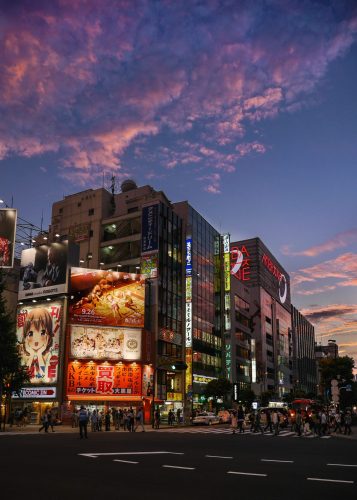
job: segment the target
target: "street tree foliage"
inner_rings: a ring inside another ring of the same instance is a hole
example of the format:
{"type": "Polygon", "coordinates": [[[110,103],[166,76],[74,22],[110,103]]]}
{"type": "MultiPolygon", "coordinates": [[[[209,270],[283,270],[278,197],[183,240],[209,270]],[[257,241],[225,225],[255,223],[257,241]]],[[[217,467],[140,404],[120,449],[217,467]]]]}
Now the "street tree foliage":
{"type": "Polygon", "coordinates": [[[212,397],[215,402],[217,399],[221,399],[225,400],[230,392],[231,392],[232,386],[231,382],[225,378],[221,377],[220,378],[212,380],[208,383],[205,390],[205,394],[207,398],[212,397]]]}
{"type": "Polygon", "coordinates": [[[244,389],[240,391],[238,396],[239,402],[241,402],[245,407],[249,408],[251,407],[253,402],[256,400],[256,396],[254,392],[250,389],[244,389]]]}
{"type": "Polygon", "coordinates": [[[320,368],[322,386],[329,387],[332,379],[349,382],[353,380],[354,359],[348,356],[342,356],[344,357],[330,358],[325,358],[321,359],[319,364],[320,368]]]}
{"type": "MultiPolygon", "coordinates": [[[[4,297],[5,278],[2,270],[0,268],[0,401],[5,402],[5,408],[10,400],[12,392],[18,392],[24,384],[29,381],[27,368],[21,364],[21,359],[17,348],[16,325],[11,315],[6,309],[6,301],[4,297]]],[[[0,419],[3,417],[0,412],[0,419]]]]}

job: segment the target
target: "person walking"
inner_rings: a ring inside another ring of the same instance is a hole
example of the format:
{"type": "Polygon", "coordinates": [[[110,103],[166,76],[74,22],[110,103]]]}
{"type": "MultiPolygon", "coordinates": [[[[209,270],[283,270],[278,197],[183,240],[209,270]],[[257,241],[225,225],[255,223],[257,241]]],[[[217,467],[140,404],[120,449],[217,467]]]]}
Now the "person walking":
{"type": "Polygon", "coordinates": [[[335,415],[335,426],[333,432],[338,433],[336,432],[342,433],[341,419],[341,415],[339,411],[337,411],[335,415]]]}
{"type": "Polygon", "coordinates": [[[348,411],[347,412],[344,419],[344,433],[345,435],[349,435],[352,434],[351,426],[352,422],[352,418],[351,413],[352,412],[348,411]]]}
{"type": "Polygon", "coordinates": [[[145,432],[144,423],[144,413],[142,408],[140,406],[139,408],[136,415],[136,420],[135,431],[137,430],[140,425],[142,432],[145,432]]]}
{"type": "Polygon", "coordinates": [[[178,408],[176,413],[177,421],[177,425],[180,425],[181,421],[181,408],[178,408]]]}
{"type": "Polygon", "coordinates": [[[242,406],[239,406],[237,414],[237,418],[238,424],[239,433],[244,433],[244,428],[243,428],[245,416],[242,406]]]}
{"type": "Polygon", "coordinates": [[[238,423],[237,414],[235,410],[231,412],[231,422],[232,434],[235,434],[237,427],[238,423]]]}
{"type": "Polygon", "coordinates": [[[110,431],[111,419],[110,411],[108,409],[105,415],[105,431],[110,431]]]}
{"type": "Polygon", "coordinates": [[[123,427],[123,410],[121,409],[119,409],[118,414],[118,430],[120,430],[120,427],[123,427]]]}
{"type": "Polygon", "coordinates": [[[87,439],[88,437],[87,433],[88,417],[88,412],[83,405],[82,407],[81,405],[80,410],[78,416],[79,423],[80,439],[83,439],[83,437],[87,439]]]}
{"type": "Polygon", "coordinates": [[[157,408],[154,414],[154,427],[155,429],[159,429],[160,425],[160,421],[161,415],[160,417],[160,412],[159,408],[157,408]]]}
{"type": "Polygon", "coordinates": [[[257,411],[255,416],[255,420],[254,433],[257,433],[259,430],[263,435],[264,433],[264,431],[261,425],[261,415],[259,411],[257,411]]]}
{"type": "Polygon", "coordinates": [[[53,433],[54,431],[55,433],[54,426],[55,422],[54,417],[52,414],[51,410],[48,410],[47,417],[48,424],[47,426],[47,430],[50,426],[53,433]]]}
{"type": "Polygon", "coordinates": [[[301,436],[302,418],[301,412],[299,409],[296,414],[295,428],[295,432],[300,438],[301,436]]]}
{"type": "Polygon", "coordinates": [[[128,421],[128,414],[127,409],[124,409],[123,414],[123,427],[124,431],[125,431],[129,430],[128,421]]]}
{"type": "Polygon", "coordinates": [[[272,412],[271,418],[274,429],[274,436],[278,436],[279,432],[279,415],[276,409],[272,412]]]}
{"type": "Polygon", "coordinates": [[[95,410],[93,410],[93,412],[91,416],[91,428],[92,432],[96,432],[98,429],[98,418],[97,411],[95,410]]]}
{"type": "Polygon", "coordinates": [[[134,412],[132,407],[130,407],[128,414],[128,423],[129,429],[127,429],[131,432],[134,432],[135,427],[135,423],[134,412]]]}
{"type": "Polygon", "coordinates": [[[327,431],[327,416],[324,410],[321,413],[320,417],[321,427],[321,433],[324,435],[326,435],[327,431]]]}
{"type": "Polygon", "coordinates": [[[266,426],[264,428],[264,432],[266,432],[268,428],[269,430],[269,432],[273,433],[273,429],[272,425],[271,414],[270,410],[267,410],[266,413],[266,426]]]}
{"type": "Polygon", "coordinates": [[[39,427],[39,432],[40,432],[44,429],[47,434],[48,430],[48,411],[46,408],[45,412],[41,418],[41,424],[42,424],[40,428],[39,427]]]}

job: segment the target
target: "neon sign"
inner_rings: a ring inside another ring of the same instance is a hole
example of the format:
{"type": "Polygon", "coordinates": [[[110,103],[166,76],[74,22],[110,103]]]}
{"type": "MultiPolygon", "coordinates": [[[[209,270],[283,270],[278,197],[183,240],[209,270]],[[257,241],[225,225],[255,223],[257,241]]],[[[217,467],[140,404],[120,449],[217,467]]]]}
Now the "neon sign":
{"type": "Polygon", "coordinates": [[[275,265],[267,254],[264,254],[262,258],[262,262],[268,270],[279,282],[279,299],[282,304],[284,304],[286,300],[287,296],[287,281],[286,276],[282,273],[280,271],[276,265],[275,265]]]}
{"type": "Polygon", "coordinates": [[[230,273],[234,276],[239,280],[244,281],[250,281],[251,263],[250,255],[245,245],[243,245],[240,250],[237,246],[231,248],[231,268],[230,273]]]}

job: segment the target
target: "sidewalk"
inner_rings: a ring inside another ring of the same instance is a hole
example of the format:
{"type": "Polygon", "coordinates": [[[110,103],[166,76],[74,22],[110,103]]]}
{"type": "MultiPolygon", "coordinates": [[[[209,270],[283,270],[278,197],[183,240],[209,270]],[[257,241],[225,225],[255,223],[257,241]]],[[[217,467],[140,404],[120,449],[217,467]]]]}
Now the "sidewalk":
{"type": "MultiPolygon", "coordinates": [[[[15,425],[11,427],[7,424],[6,427],[5,432],[1,431],[0,436],[5,435],[26,435],[39,434],[40,425],[29,424],[21,427],[15,426],[15,425]]],[[[54,433],[63,434],[74,434],[79,433],[79,427],[73,427],[70,425],[59,425],[54,427],[54,433]]],[[[105,431],[105,427],[103,426],[101,433],[111,432],[112,433],[129,433],[129,431],[125,431],[121,428],[119,431],[114,429],[112,425],[110,431],[105,431]]],[[[174,426],[162,425],[159,429],[170,429],[186,427],[184,425],[174,426]]],[[[144,427],[146,432],[156,432],[156,429],[153,429],[151,424],[145,424],[144,427]]],[[[92,432],[90,429],[90,425],[88,425],[88,432],[92,432]]],[[[52,432],[51,427],[48,431],[50,435],[52,432]]],[[[45,430],[41,430],[41,434],[43,434],[45,430]]],[[[142,432],[141,430],[137,430],[138,433],[142,432]]]]}

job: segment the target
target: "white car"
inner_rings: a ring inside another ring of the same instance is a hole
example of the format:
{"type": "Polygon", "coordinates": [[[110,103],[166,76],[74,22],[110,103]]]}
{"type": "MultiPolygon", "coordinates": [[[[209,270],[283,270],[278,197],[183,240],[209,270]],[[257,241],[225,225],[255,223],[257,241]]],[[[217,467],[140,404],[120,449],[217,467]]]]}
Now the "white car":
{"type": "Polygon", "coordinates": [[[196,415],[193,419],[192,423],[195,425],[207,425],[218,424],[220,423],[220,419],[218,416],[211,412],[203,412],[196,415]]]}

